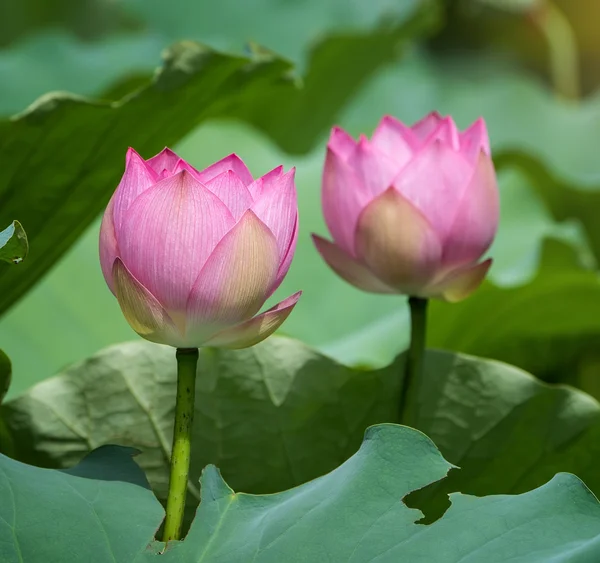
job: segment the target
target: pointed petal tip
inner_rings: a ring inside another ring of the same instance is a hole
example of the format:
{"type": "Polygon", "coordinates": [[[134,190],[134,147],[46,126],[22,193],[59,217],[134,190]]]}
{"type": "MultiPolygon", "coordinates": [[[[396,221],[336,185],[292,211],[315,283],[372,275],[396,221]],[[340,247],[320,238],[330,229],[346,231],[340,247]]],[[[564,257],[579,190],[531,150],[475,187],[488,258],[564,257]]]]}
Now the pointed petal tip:
{"type": "MultiPolygon", "coordinates": [[[[280,181],[285,179],[287,181],[294,181],[296,172],[296,167],[294,166],[290,168],[287,172],[284,172],[284,169],[282,164],[281,166],[277,168],[281,168],[281,172],[277,177],[280,181]]],[[[273,171],[278,169],[274,169],[274,170],[268,173],[270,175],[273,171]]]]}
{"type": "Polygon", "coordinates": [[[330,133],[330,140],[335,137],[352,138],[343,128],[337,125],[336,125],[331,128],[330,133]]]}
{"type": "Polygon", "coordinates": [[[378,125],[383,125],[388,124],[393,126],[397,126],[406,127],[406,126],[401,120],[390,114],[385,114],[381,119],[378,125]]]}
{"type": "Polygon", "coordinates": [[[227,161],[229,160],[234,161],[242,165],[246,168],[248,168],[243,160],[237,153],[233,152],[228,155],[219,161],[217,162],[227,161]]]}
{"type": "Polygon", "coordinates": [[[254,181],[253,177],[248,168],[240,157],[235,153],[230,153],[230,154],[212,164],[198,172],[198,176],[201,181],[205,182],[209,181],[227,169],[233,170],[245,186],[249,185],[254,181]]]}
{"type": "Polygon", "coordinates": [[[231,328],[222,331],[205,343],[206,346],[212,346],[233,349],[238,349],[250,347],[262,341],[272,334],[280,327],[290,314],[298,301],[302,292],[299,291],[280,302],[268,310],[246,321],[231,328]]]}
{"type": "Polygon", "coordinates": [[[436,297],[451,303],[455,303],[464,300],[477,290],[484,280],[493,262],[492,258],[489,258],[480,263],[462,270],[439,284],[436,297]]]}
{"type": "Polygon", "coordinates": [[[126,154],[126,163],[129,163],[131,159],[136,159],[146,164],[146,160],[132,147],[128,147],[126,154]]]}
{"type": "Polygon", "coordinates": [[[155,155],[155,157],[162,155],[165,155],[174,158],[180,159],[179,155],[176,154],[173,150],[168,147],[165,146],[164,148],[155,155]]]}
{"type": "Polygon", "coordinates": [[[344,130],[340,127],[337,126],[332,128],[329,139],[327,144],[327,148],[332,150],[338,154],[341,158],[346,159],[353,153],[356,145],[356,140],[344,130]]]}

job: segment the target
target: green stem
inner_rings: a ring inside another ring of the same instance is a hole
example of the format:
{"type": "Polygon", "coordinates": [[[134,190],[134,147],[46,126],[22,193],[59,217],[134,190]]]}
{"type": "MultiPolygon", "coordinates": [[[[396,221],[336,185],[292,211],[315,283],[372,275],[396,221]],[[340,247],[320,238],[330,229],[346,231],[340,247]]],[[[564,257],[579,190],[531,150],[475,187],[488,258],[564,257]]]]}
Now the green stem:
{"type": "Polygon", "coordinates": [[[171,460],[171,469],[163,541],[180,540],[187,491],[191,446],[191,433],[194,411],[195,388],[196,372],[199,354],[196,348],[183,349],[179,347],[176,352],[177,366],[177,393],[175,419],[171,460]]]}
{"type": "Polygon", "coordinates": [[[579,59],[576,35],[568,19],[551,0],[540,1],[531,13],[531,18],[538,27],[545,38],[548,46],[550,71],[555,91],[561,97],[573,100],[579,99],[580,93],[579,59]]]}
{"type": "Polygon", "coordinates": [[[399,412],[401,423],[409,425],[414,424],[414,415],[416,403],[415,399],[415,395],[418,388],[418,381],[422,375],[422,369],[426,340],[427,299],[416,297],[410,297],[408,301],[410,309],[411,323],[411,336],[410,345],[406,356],[405,371],[402,383],[400,398],[400,408],[399,412]]]}

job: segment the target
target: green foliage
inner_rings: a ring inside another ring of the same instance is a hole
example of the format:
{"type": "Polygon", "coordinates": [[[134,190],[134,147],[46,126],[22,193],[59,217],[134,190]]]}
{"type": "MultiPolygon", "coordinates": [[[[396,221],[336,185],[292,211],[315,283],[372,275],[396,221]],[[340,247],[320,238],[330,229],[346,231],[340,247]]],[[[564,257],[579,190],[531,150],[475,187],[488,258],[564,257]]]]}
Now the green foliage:
{"type": "Polygon", "coordinates": [[[42,98],[17,118],[0,122],[0,135],[8,141],[3,148],[0,181],[0,194],[3,199],[0,217],[17,216],[27,225],[33,253],[32,260],[21,269],[18,284],[9,270],[0,271],[0,313],[12,304],[66,251],[103,208],[118,182],[127,146],[135,146],[142,155],[149,156],[174,143],[205,119],[218,117],[239,118],[263,130],[289,150],[305,151],[331,122],[343,103],[376,67],[392,57],[401,39],[427,26],[433,14],[423,8],[419,12],[407,14],[407,19],[388,29],[364,36],[350,35],[326,39],[313,50],[302,89],[294,81],[291,64],[263,51],[248,57],[225,56],[192,41],[174,45],[165,56],[165,65],[151,83],[118,102],[91,102],[66,94],[51,94],[42,98]],[[351,68],[336,63],[340,52],[353,55],[355,62],[351,68]]]}
{"type": "Polygon", "coordinates": [[[12,368],[11,367],[11,363],[7,355],[0,349],[0,405],[7,392],[10,385],[12,368]]]}
{"type": "MultiPolygon", "coordinates": [[[[12,368],[10,360],[6,354],[0,349],[0,406],[10,386],[12,372],[12,368]]],[[[14,455],[14,450],[11,435],[0,413],[0,451],[8,455],[14,455]]]]}
{"type": "Polygon", "coordinates": [[[15,264],[20,263],[26,256],[28,252],[28,242],[26,234],[21,224],[15,220],[7,228],[0,232],[0,260],[8,263],[15,264]]]}
{"type": "Polygon", "coordinates": [[[579,384],[589,365],[599,360],[597,342],[600,337],[600,280],[596,272],[579,264],[570,247],[549,239],[544,246],[540,269],[531,281],[516,287],[502,288],[487,282],[473,297],[453,307],[443,303],[432,303],[429,345],[502,360],[524,368],[549,381],[579,384]]]}
{"type": "Polygon", "coordinates": [[[454,561],[508,561],[547,562],[549,555],[562,560],[594,561],[600,554],[600,545],[595,540],[600,529],[600,505],[582,482],[572,475],[562,474],[537,490],[518,496],[495,496],[479,498],[457,493],[451,494],[452,507],[439,521],[427,526],[414,524],[423,515],[401,502],[407,494],[443,478],[451,467],[425,435],[404,426],[384,425],[368,428],[359,451],[331,473],[291,490],[267,496],[233,493],[214,466],[207,467],[201,478],[202,502],[186,541],[168,544],[150,543],[163,515],[126,449],[112,446],[93,451],[78,467],[65,472],[35,468],[0,456],[0,495],[13,497],[14,502],[0,505],[4,540],[0,545],[2,562],[43,563],[50,561],[103,563],[109,560],[119,563],[159,561],[230,563],[241,561],[272,562],[324,561],[393,562],[401,560],[432,563],[454,561]],[[119,471],[107,479],[106,463],[119,471]]]}
{"type": "MultiPolygon", "coordinates": [[[[334,469],[357,449],[367,425],[397,421],[403,358],[383,370],[364,370],[345,367],[289,338],[273,337],[251,349],[238,351],[203,350],[198,371],[188,521],[199,496],[195,484],[204,465],[215,463],[235,489],[258,493],[271,493],[298,485],[334,469]]],[[[587,395],[571,388],[547,386],[520,370],[498,362],[442,352],[428,352],[424,374],[414,399],[415,427],[431,437],[449,461],[461,467],[440,485],[420,493],[419,506],[439,513],[446,501],[446,493],[458,490],[470,494],[519,493],[540,485],[561,471],[573,472],[583,478],[593,491],[600,492],[600,482],[592,460],[600,455],[600,405],[587,395]]],[[[0,412],[12,434],[17,458],[31,464],[67,468],[95,447],[111,442],[142,449],[138,459],[159,499],[165,500],[175,397],[175,362],[173,349],[139,341],[108,348],[95,356],[38,385],[19,398],[4,403],[0,412]]]]}
{"type": "MultiPolygon", "coordinates": [[[[249,351],[203,351],[200,363],[188,524],[200,497],[197,479],[206,463],[217,463],[232,488],[273,495],[261,496],[234,493],[211,465],[202,476],[203,503],[186,542],[172,545],[159,557],[168,561],[288,561],[332,559],[354,561],[597,561],[600,509],[592,494],[575,478],[555,472],[576,472],[599,494],[600,405],[592,397],[571,388],[546,385],[514,367],[457,353],[428,352],[424,375],[410,406],[417,428],[429,434],[449,461],[462,467],[441,481],[449,466],[425,435],[390,425],[371,428],[358,454],[352,457],[367,425],[397,421],[403,357],[381,369],[406,343],[408,332],[403,301],[362,294],[333,276],[311,247],[308,232],[325,233],[318,200],[323,151],[293,159],[279,152],[307,153],[336,120],[354,133],[369,133],[384,112],[411,122],[433,109],[452,114],[463,127],[482,114],[490,130],[502,193],[502,226],[491,253],[496,261],[489,281],[465,303],[431,305],[429,345],[511,362],[550,382],[570,382],[599,398],[600,281],[596,269],[600,254],[598,158],[600,98],[565,105],[513,68],[488,59],[438,57],[443,35],[429,54],[414,49],[398,64],[397,49],[438,24],[438,2],[296,3],[265,0],[233,10],[229,0],[213,5],[132,1],[118,6],[89,3],[110,18],[89,30],[81,28],[77,10],[69,9],[70,25],[88,37],[125,23],[144,21],[145,31],[84,46],[56,31],[44,34],[0,55],[0,69],[6,86],[0,110],[19,107],[52,83],[104,99],[92,101],[66,94],[50,94],[16,118],[0,122],[3,144],[0,172],[1,225],[18,216],[29,230],[34,256],[17,269],[0,263],[0,313],[6,311],[69,249],[102,209],[120,177],[126,147],[131,144],[147,156],[195,132],[176,148],[199,168],[235,150],[260,174],[281,163],[297,165],[302,230],[295,265],[274,299],[304,288],[304,297],[284,329],[347,361],[371,364],[370,368],[346,367],[288,338],[274,338],[249,351]],[[155,79],[147,75],[150,59],[167,40],[184,36],[237,52],[243,40],[257,41],[292,59],[298,67],[252,43],[245,55],[224,55],[190,41],[173,45],[155,79]],[[433,522],[448,505],[447,494],[458,490],[474,495],[524,493],[520,496],[475,498],[455,493],[450,510],[432,526],[414,525],[420,514],[399,502],[405,496],[433,522]]],[[[0,451],[29,463],[60,469],[82,462],[72,470],[38,469],[0,456],[0,548],[1,561],[147,561],[165,546],[151,541],[164,514],[126,448],[98,447],[111,441],[142,449],[139,460],[161,502],[165,498],[174,406],[175,364],[172,350],[139,342],[110,348],[0,405],[0,451]]],[[[46,282],[1,323],[0,336],[17,365],[15,390],[47,375],[47,369],[131,334],[99,274],[96,225],[46,282]]],[[[18,222],[0,234],[0,260],[23,259],[28,243],[18,222]]],[[[11,362],[0,352],[0,403],[10,382],[11,362]]],[[[0,42],[8,26],[0,22],[0,42]]]]}
{"type": "MultiPolygon", "coordinates": [[[[490,279],[498,286],[496,309],[500,309],[507,286],[526,283],[537,271],[542,242],[548,236],[571,242],[583,259],[589,259],[586,237],[597,254],[595,183],[597,173],[598,101],[592,98],[576,106],[557,101],[535,82],[508,67],[468,58],[442,60],[417,54],[381,71],[350,104],[338,119],[354,133],[369,132],[385,111],[411,122],[433,108],[453,114],[463,127],[480,114],[486,118],[501,175],[502,225],[491,254],[495,261],[490,279]]],[[[301,302],[282,330],[346,361],[385,366],[406,344],[408,334],[404,302],[391,298],[363,294],[336,278],[317,255],[308,236],[310,232],[326,233],[319,205],[320,174],[323,160],[322,146],[308,158],[290,158],[271,144],[268,138],[236,123],[221,123],[202,126],[177,147],[180,153],[199,168],[235,150],[249,163],[255,174],[263,173],[276,164],[296,165],[301,217],[299,244],[294,264],[277,297],[284,297],[301,288],[305,291],[301,302]]],[[[89,229],[85,237],[44,283],[0,323],[0,338],[12,357],[17,377],[12,393],[19,392],[69,362],[83,358],[103,346],[132,336],[111,294],[106,289],[97,264],[97,232],[89,229]],[[61,333],[60,341],[48,335],[61,333]]],[[[570,368],[578,354],[588,356],[595,329],[590,332],[590,316],[578,306],[570,312],[569,338],[541,330],[536,345],[517,336],[531,329],[531,325],[518,326],[515,318],[510,349],[518,347],[520,353],[508,352],[508,336],[496,347],[495,340],[480,333],[478,347],[457,348],[464,351],[505,359],[548,379],[576,382],[581,378],[573,371],[589,373],[594,362],[584,361],[581,368],[570,368]],[[569,346],[564,361],[555,352],[558,344],[569,346]]],[[[252,118],[270,123],[289,151],[308,146],[312,137],[302,132],[320,120],[299,118],[295,126],[270,111],[252,118]]],[[[319,98],[306,97],[306,105],[290,99],[291,113],[304,117],[320,104],[319,98]]],[[[122,168],[122,152],[111,161],[112,177],[97,191],[107,197],[122,168]]],[[[324,76],[313,67],[315,59],[332,62],[341,51],[330,47],[331,60],[316,47],[306,76],[324,76]]],[[[439,317],[451,332],[455,313],[448,306],[429,323],[434,331],[439,317]]],[[[453,347],[458,339],[432,336],[429,341],[436,346],[453,347]]],[[[16,277],[35,265],[33,259],[4,280],[17,287],[16,277]]],[[[117,58],[119,50],[140,54],[114,39],[110,59],[117,58]]],[[[96,198],[80,228],[101,208],[101,198],[96,198]]],[[[474,328],[476,321],[465,314],[459,325],[474,328]]],[[[405,26],[405,38],[423,29],[405,26]]],[[[321,133],[331,122],[333,111],[326,122],[321,119],[321,133]]],[[[149,12],[145,17],[156,23],[160,18],[149,12]]],[[[277,105],[265,98],[264,107],[277,105]]],[[[163,21],[166,30],[174,21],[163,21]]]]}
{"type": "Polygon", "coordinates": [[[592,561],[600,555],[600,545],[595,540],[600,529],[600,505],[581,482],[571,475],[559,475],[545,486],[524,495],[477,498],[456,493],[451,496],[452,506],[440,520],[429,526],[414,525],[421,515],[399,501],[412,491],[443,477],[451,466],[440,455],[427,437],[407,427],[383,425],[368,428],[361,449],[344,464],[329,474],[295,489],[274,495],[256,496],[233,493],[213,467],[207,468],[201,480],[203,500],[186,541],[175,545],[163,554],[164,561],[232,563],[247,560],[265,563],[312,561],[334,561],[394,563],[398,561],[437,563],[453,561],[508,561],[546,562],[549,556],[571,560],[592,561]]]}
{"type": "Polygon", "coordinates": [[[30,466],[0,455],[0,536],[0,560],[4,563],[47,563],[51,562],[72,563],[83,561],[94,563],[116,562],[129,563],[145,548],[160,523],[163,513],[161,506],[149,490],[143,474],[132,458],[133,450],[116,446],[107,446],[94,451],[76,467],[67,471],[48,470],[30,466]]]}
{"type": "Polygon", "coordinates": [[[574,218],[580,221],[584,228],[596,258],[600,261],[600,226],[597,220],[600,203],[600,187],[598,183],[591,185],[589,181],[581,183],[576,183],[551,172],[543,163],[533,155],[517,151],[505,151],[497,160],[497,165],[501,168],[508,166],[518,168],[531,180],[531,184],[546,204],[556,219],[561,221],[574,218]]]}

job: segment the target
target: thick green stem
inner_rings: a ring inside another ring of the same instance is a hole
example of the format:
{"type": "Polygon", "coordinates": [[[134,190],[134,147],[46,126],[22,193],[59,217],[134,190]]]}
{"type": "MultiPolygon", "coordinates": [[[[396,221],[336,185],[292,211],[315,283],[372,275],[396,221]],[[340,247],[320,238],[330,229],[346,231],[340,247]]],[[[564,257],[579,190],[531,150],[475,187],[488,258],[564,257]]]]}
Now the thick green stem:
{"type": "Polygon", "coordinates": [[[171,469],[163,541],[180,540],[187,491],[191,446],[191,433],[194,411],[196,371],[199,353],[195,347],[188,349],[177,349],[176,353],[177,365],[177,397],[171,461],[171,469]]]}
{"type": "Polygon", "coordinates": [[[415,422],[414,417],[416,402],[415,397],[418,387],[418,381],[422,375],[422,369],[426,340],[427,299],[416,297],[410,297],[408,301],[410,307],[411,325],[411,335],[410,346],[406,356],[405,371],[401,389],[399,414],[401,422],[407,425],[411,425],[415,422]]]}

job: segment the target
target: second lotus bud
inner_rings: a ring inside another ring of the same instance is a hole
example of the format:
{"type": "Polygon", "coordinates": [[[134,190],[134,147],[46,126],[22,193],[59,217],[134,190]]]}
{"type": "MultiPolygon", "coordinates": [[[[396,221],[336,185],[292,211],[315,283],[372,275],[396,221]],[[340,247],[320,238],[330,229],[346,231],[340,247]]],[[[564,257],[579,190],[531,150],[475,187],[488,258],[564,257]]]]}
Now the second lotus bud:
{"type": "Polygon", "coordinates": [[[324,217],[333,238],[333,243],[314,235],[314,242],[328,265],[344,279],[363,290],[380,293],[400,293],[426,298],[432,297],[452,301],[462,300],[478,287],[488,271],[492,260],[479,261],[492,242],[497,229],[499,214],[498,192],[485,123],[480,119],[462,133],[451,119],[433,113],[410,128],[389,115],[383,118],[370,141],[363,136],[357,142],[341,129],[335,127],[330,137],[323,176],[322,199],[324,217]]]}

